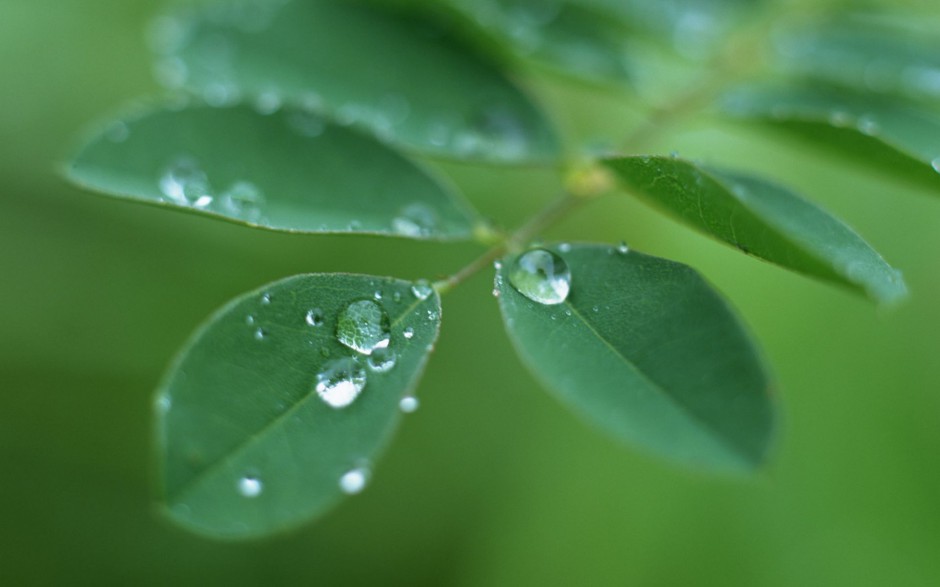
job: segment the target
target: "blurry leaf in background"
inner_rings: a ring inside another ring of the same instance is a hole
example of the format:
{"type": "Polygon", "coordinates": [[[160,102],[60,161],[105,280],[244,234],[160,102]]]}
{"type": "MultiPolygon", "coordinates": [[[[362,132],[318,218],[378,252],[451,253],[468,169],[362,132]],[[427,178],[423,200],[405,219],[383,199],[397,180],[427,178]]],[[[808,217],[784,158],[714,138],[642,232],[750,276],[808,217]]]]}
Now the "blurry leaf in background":
{"type": "Polygon", "coordinates": [[[874,168],[898,180],[929,187],[940,194],[940,115],[920,108],[915,104],[821,86],[788,87],[764,85],[753,85],[732,90],[723,98],[722,108],[730,116],[779,128],[813,145],[837,154],[862,166],[874,168]]]}
{"type": "Polygon", "coordinates": [[[314,274],[291,277],[235,299],[211,317],[187,344],[159,390],[156,398],[158,447],[162,464],[161,495],[170,517],[199,533],[220,537],[255,537],[295,527],[324,512],[344,494],[359,493],[369,479],[371,463],[388,441],[401,413],[417,405],[411,395],[439,331],[440,301],[430,288],[395,279],[343,274],[314,274]]]}
{"type": "Polygon", "coordinates": [[[478,53],[442,24],[360,2],[337,2],[326,0],[266,2],[234,2],[212,5],[201,11],[183,11],[159,20],[154,32],[158,75],[169,87],[182,87],[199,93],[212,105],[226,104],[241,99],[283,101],[321,110],[342,123],[365,126],[383,138],[432,155],[497,162],[548,162],[559,156],[559,146],[550,123],[539,110],[490,60],[478,53]]]}
{"type": "Polygon", "coordinates": [[[735,172],[704,167],[681,159],[669,157],[625,157],[603,161],[633,193],[695,228],[724,241],[747,253],[796,271],[850,287],[880,302],[894,302],[907,295],[907,289],[901,274],[885,262],[883,258],[849,227],[814,204],[775,183],[735,172]]]}
{"type": "Polygon", "coordinates": [[[679,462],[722,471],[750,471],[764,463],[774,433],[774,407],[769,379],[757,350],[726,302],[693,270],[681,264],[630,251],[625,246],[559,245],[504,258],[497,279],[500,305],[507,331],[522,359],[539,381],[570,407],[613,436],[679,462]],[[549,281],[550,289],[538,288],[533,280],[549,281]],[[527,259],[536,254],[543,259],[527,259]]]}
{"type": "Polygon", "coordinates": [[[892,22],[888,13],[856,14],[840,14],[830,21],[811,26],[780,31],[775,38],[775,57],[779,66],[787,72],[863,91],[897,95],[921,100],[936,107],[940,94],[940,39],[933,28],[929,33],[920,31],[914,16],[909,16],[905,23],[892,22]]]}
{"type": "Polygon", "coordinates": [[[68,177],[80,186],[116,196],[198,212],[254,226],[297,232],[335,232],[378,234],[427,239],[463,239],[470,238],[476,216],[454,190],[393,149],[360,132],[331,123],[315,113],[298,109],[287,109],[261,114],[247,107],[218,108],[193,106],[174,109],[152,110],[114,122],[83,148],[68,169],[68,177]]]}
{"type": "Polygon", "coordinates": [[[488,31],[508,44],[520,58],[573,77],[600,83],[628,84],[631,80],[628,46],[628,29],[599,11],[575,2],[565,2],[537,0],[498,0],[487,2],[475,0],[451,0],[488,31]]]}

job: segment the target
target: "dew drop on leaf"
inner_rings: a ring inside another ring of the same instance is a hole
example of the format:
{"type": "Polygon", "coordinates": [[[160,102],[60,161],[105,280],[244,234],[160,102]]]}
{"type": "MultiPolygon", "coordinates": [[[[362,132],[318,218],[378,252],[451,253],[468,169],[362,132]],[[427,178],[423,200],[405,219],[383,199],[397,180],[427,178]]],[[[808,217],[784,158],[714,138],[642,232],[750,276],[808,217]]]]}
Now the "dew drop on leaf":
{"type": "Polygon", "coordinates": [[[565,301],[570,291],[571,283],[571,274],[567,263],[559,256],[545,249],[533,249],[516,258],[509,273],[510,283],[523,295],[535,302],[548,305],[559,304],[565,301]]]}
{"type": "Polygon", "coordinates": [[[321,310],[315,308],[308,311],[305,316],[305,321],[307,325],[315,327],[319,326],[323,324],[324,318],[321,310]]]}
{"type": "Polygon", "coordinates": [[[397,359],[397,354],[392,350],[385,348],[374,349],[374,352],[368,357],[367,364],[372,371],[380,373],[384,373],[389,371],[395,366],[397,359]]]}
{"type": "Polygon", "coordinates": [[[411,290],[415,297],[420,300],[424,300],[428,298],[434,290],[427,280],[418,280],[412,285],[411,290]]]}
{"type": "Polygon", "coordinates": [[[267,332],[263,329],[259,328],[255,330],[254,336],[256,340],[262,340],[267,336],[267,332]]]}
{"type": "Polygon", "coordinates": [[[413,413],[420,407],[420,403],[418,399],[414,396],[409,395],[402,398],[399,403],[399,408],[401,412],[406,413],[413,413]]]}
{"type": "Polygon", "coordinates": [[[366,385],[366,371],[352,357],[344,357],[326,363],[323,368],[317,375],[315,390],[320,398],[330,406],[337,409],[345,407],[353,403],[366,385]]]}
{"type": "Polygon", "coordinates": [[[405,339],[410,339],[413,337],[414,333],[413,328],[409,327],[408,327],[403,330],[403,335],[405,339]]]}
{"type": "Polygon", "coordinates": [[[369,355],[376,349],[387,348],[390,340],[389,319],[386,313],[374,300],[361,300],[349,304],[340,314],[337,321],[336,334],[337,340],[342,344],[362,354],[369,355]]]}
{"type": "Polygon", "coordinates": [[[369,470],[363,467],[359,467],[351,470],[342,475],[339,481],[340,488],[345,494],[350,495],[358,494],[365,488],[368,483],[370,473],[369,470]]]}
{"type": "Polygon", "coordinates": [[[168,167],[159,180],[159,187],[164,196],[174,203],[185,206],[190,206],[202,208],[208,206],[213,200],[207,176],[193,159],[186,157],[181,157],[168,167]]]}
{"type": "Polygon", "coordinates": [[[616,248],[616,250],[618,253],[623,255],[629,253],[630,249],[626,242],[623,241],[622,240],[616,248]]]}
{"type": "Polygon", "coordinates": [[[263,490],[263,484],[257,477],[250,475],[246,475],[238,480],[237,487],[238,490],[241,495],[248,498],[253,498],[259,496],[263,490]]]}

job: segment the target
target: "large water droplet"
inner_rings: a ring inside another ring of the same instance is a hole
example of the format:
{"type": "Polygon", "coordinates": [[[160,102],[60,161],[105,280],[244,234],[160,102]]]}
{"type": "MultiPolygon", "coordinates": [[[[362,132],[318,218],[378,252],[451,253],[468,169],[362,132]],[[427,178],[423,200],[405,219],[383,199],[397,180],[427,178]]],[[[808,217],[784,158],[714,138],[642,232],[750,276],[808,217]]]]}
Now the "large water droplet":
{"type": "Polygon", "coordinates": [[[428,281],[422,279],[417,281],[412,285],[411,290],[415,297],[420,300],[426,300],[433,292],[433,288],[428,281]]]}
{"type": "Polygon", "coordinates": [[[353,358],[345,357],[328,362],[317,376],[317,381],[315,385],[315,390],[321,399],[333,408],[342,408],[351,404],[358,396],[366,385],[366,371],[353,358]]]}
{"type": "Polygon", "coordinates": [[[343,474],[339,481],[340,488],[346,495],[352,495],[360,493],[368,484],[370,473],[368,469],[363,467],[357,467],[343,474]]]}
{"type": "Polygon", "coordinates": [[[250,475],[246,475],[238,480],[237,487],[240,494],[245,497],[252,498],[259,496],[263,490],[263,483],[257,477],[250,475]]]}
{"type": "Polygon", "coordinates": [[[545,249],[533,249],[518,257],[515,261],[509,273],[510,283],[523,295],[536,302],[548,305],[559,304],[565,301],[569,293],[571,285],[571,274],[567,264],[561,257],[545,249]]]}
{"type": "Polygon", "coordinates": [[[369,355],[376,349],[388,347],[390,339],[389,318],[380,305],[371,300],[361,300],[349,304],[340,314],[337,321],[336,336],[340,343],[362,354],[369,355]]]}
{"type": "Polygon", "coordinates": [[[390,371],[395,366],[397,359],[397,354],[392,350],[385,348],[379,348],[374,350],[372,354],[368,358],[367,363],[370,369],[375,372],[382,373],[390,371]]]}

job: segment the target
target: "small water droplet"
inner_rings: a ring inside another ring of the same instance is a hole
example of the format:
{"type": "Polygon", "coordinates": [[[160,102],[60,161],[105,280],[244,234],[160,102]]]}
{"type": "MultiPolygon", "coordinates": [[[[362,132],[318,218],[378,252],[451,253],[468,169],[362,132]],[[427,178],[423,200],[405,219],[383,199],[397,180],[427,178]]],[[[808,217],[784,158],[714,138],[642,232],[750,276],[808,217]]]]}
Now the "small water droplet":
{"type": "Polygon", "coordinates": [[[255,321],[255,317],[252,315],[247,315],[245,321],[247,325],[254,325],[255,321]]]}
{"type": "Polygon", "coordinates": [[[263,483],[256,476],[246,475],[238,480],[237,487],[238,490],[241,495],[248,498],[253,498],[259,496],[263,490],[263,483]]]}
{"type": "Polygon", "coordinates": [[[260,93],[257,97],[254,104],[256,111],[262,115],[270,115],[278,111],[282,105],[282,100],[279,94],[274,89],[260,93]]]}
{"type": "Polygon", "coordinates": [[[270,304],[271,302],[271,297],[270,293],[264,293],[261,297],[261,304],[266,305],[270,304]]]}
{"type": "Polygon", "coordinates": [[[263,329],[261,328],[257,328],[254,334],[254,338],[257,340],[262,340],[267,336],[267,332],[263,329]]]}
{"type": "Polygon", "coordinates": [[[226,212],[250,222],[257,222],[261,216],[265,199],[260,189],[252,182],[242,180],[234,183],[221,196],[222,204],[226,212]]]}
{"type": "Polygon", "coordinates": [[[164,393],[158,395],[155,402],[155,405],[158,411],[162,413],[166,413],[171,408],[172,404],[172,400],[170,396],[164,393]]]}
{"type": "Polygon", "coordinates": [[[369,355],[376,349],[388,347],[390,339],[389,318],[382,308],[375,302],[371,300],[359,300],[348,305],[340,314],[337,320],[336,336],[340,343],[362,354],[369,355]]]}
{"type": "Polygon", "coordinates": [[[373,296],[375,300],[379,301],[383,299],[383,293],[380,291],[376,291],[373,296]]]}
{"type": "Polygon", "coordinates": [[[316,327],[322,325],[324,320],[323,314],[321,310],[317,308],[308,311],[305,316],[305,322],[310,326],[316,327]]]}
{"type": "Polygon", "coordinates": [[[412,327],[408,327],[404,329],[403,334],[404,338],[409,340],[414,336],[414,332],[412,327]]]}
{"type": "Polygon", "coordinates": [[[393,301],[396,302],[400,302],[402,298],[402,296],[401,292],[397,291],[393,293],[393,301]]]}
{"type": "Polygon", "coordinates": [[[624,255],[628,253],[629,253],[630,249],[626,242],[622,241],[617,245],[616,250],[618,254],[624,255]]]}
{"type": "Polygon", "coordinates": [[[123,143],[128,139],[130,132],[127,124],[122,121],[116,121],[110,125],[106,133],[107,139],[114,143],[123,143]]]}
{"type": "Polygon", "coordinates": [[[401,211],[392,221],[392,227],[395,232],[401,235],[411,237],[425,237],[434,233],[438,222],[436,212],[425,204],[415,203],[404,207],[401,211]]]}
{"type": "Polygon", "coordinates": [[[359,467],[351,470],[342,475],[339,481],[340,488],[346,495],[352,495],[360,493],[368,484],[370,473],[368,469],[364,467],[359,467]]]}
{"type": "Polygon", "coordinates": [[[516,258],[509,273],[510,283],[523,295],[536,302],[548,305],[559,304],[566,300],[571,288],[571,274],[567,264],[561,257],[545,249],[533,249],[516,258]]]}
{"type": "Polygon", "coordinates": [[[851,126],[853,119],[850,113],[840,110],[836,110],[831,113],[829,117],[829,123],[833,126],[842,127],[851,126]]]}
{"type": "Polygon", "coordinates": [[[199,167],[194,159],[187,157],[181,157],[169,166],[159,180],[159,186],[162,193],[172,202],[181,205],[202,207],[209,204],[212,200],[210,187],[207,176],[199,167]]]}
{"type": "Polygon", "coordinates": [[[409,395],[402,398],[399,403],[399,409],[404,413],[413,413],[420,407],[420,403],[418,399],[414,396],[409,395]]]}
{"type": "Polygon", "coordinates": [[[558,245],[558,250],[563,253],[567,253],[571,251],[572,246],[568,243],[562,243],[558,245]]]}
{"type": "Polygon", "coordinates": [[[367,358],[367,364],[372,371],[380,373],[384,373],[389,371],[394,368],[397,360],[397,355],[393,350],[387,349],[377,349],[367,358]]]}
{"type": "Polygon", "coordinates": [[[931,164],[934,170],[940,173],[940,157],[937,157],[932,160],[931,164]]]}
{"type": "Polygon", "coordinates": [[[350,405],[358,396],[364,388],[367,382],[365,369],[361,366],[351,357],[343,357],[327,363],[317,375],[315,390],[320,398],[331,407],[339,409],[350,405]]]}
{"type": "Polygon", "coordinates": [[[433,289],[429,282],[423,279],[417,281],[412,285],[411,290],[414,296],[418,299],[423,301],[429,297],[433,293],[433,289]]]}

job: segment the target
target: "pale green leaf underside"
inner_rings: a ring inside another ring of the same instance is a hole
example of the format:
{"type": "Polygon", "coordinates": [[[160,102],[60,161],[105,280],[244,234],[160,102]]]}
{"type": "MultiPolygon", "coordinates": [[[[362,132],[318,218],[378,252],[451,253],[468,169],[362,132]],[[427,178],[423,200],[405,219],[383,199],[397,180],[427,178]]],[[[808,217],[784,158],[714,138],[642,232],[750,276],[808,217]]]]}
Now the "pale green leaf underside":
{"type": "Polygon", "coordinates": [[[179,17],[181,33],[166,40],[159,48],[165,54],[159,67],[171,71],[170,80],[214,100],[275,96],[284,101],[317,106],[341,121],[368,127],[389,140],[432,155],[502,162],[542,162],[556,159],[560,148],[551,125],[537,107],[500,71],[496,64],[454,37],[454,30],[365,3],[322,0],[272,2],[260,15],[237,10],[238,3],[220,4],[203,12],[179,17]]]}
{"type": "Polygon", "coordinates": [[[847,286],[881,302],[893,302],[905,296],[908,290],[900,273],[894,269],[852,229],[819,207],[778,184],[734,172],[706,168],[681,159],[668,157],[625,157],[603,161],[633,193],[691,226],[750,254],[798,272],[847,286]]]}
{"type": "Polygon", "coordinates": [[[290,277],[235,299],[212,316],[188,341],[157,392],[157,447],[162,467],[160,490],[162,503],[171,519],[196,532],[216,537],[251,538],[294,527],[326,511],[343,496],[339,482],[346,471],[370,464],[389,439],[399,419],[399,401],[415,387],[439,329],[440,303],[435,293],[422,300],[415,297],[408,282],[387,278],[342,274],[315,274],[290,277]],[[335,335],[338,314],[353,301],[371,299],[380,291],[382,299],[377,302],[389,316],[391,350],[398,357],[393,369],[381,374],[366,367],[366,357],[339,343],[335,335]],[[367,381],[359,396],[345,408],[330,407],[315,391],[317,376],[330,361],[353,356],[366,371],[367,381]],[[262,484],[259,494],[247,497],[239,483],[247,475],[262,484]],[[313,327],[305,317],[313,309],[323,322],[313,327]]]}
{"type": "Polygon", "coordinates": [[[820,87],[791,88],[763,86],[752,86],[733,91],[723,98],[723,108],[731,116],[771,125],[799,137],[815,147],[824,148],[848,158],[858,164],[877,169],[899,180],[918,184],[940,192],[940,117],[915,105],[874,95],[857,94],[844,90],[820,87]]]}
{"type": "Polygon", "coordinates": [[[319,116],[303,110],[283,110],[265,116],[245,106],[222,108],[194,106],[176,110],[153,110],[117,123],[96,136],[80,151],[68,168],[68,177],[77,184],[103,193],[205,214],[240,223],[277,230],[319,233],[365,233],[436,239],[469,239],[477,217],[454,191],[394,149],[365,134],[327,122],[319,116]]]}
{"type": "Polygon", "coordinates": [[[764,462],[774,432],[774,409],[769,380],[761,359],[732,310],[700,276],[685,265],[633,252],[623,254],[610,247],[595,245],[574,245],[564,252],[551,248],[571,266],[571,291],[565,303],[549,306],[536,303],[515,290],[506,276],[514,258],[505,258],[498,279],[499,301],[508,333],[525,362],[544,385],[587,420],[621,439],[659,455],[693,466],[724,471],[750,471],[764,462]]]}
{"type": "Polygon", "coordinates": [[[595,82],[622,84],[631,81],[631,69],[628,61],[625,28],[613,22],[600,12],[571,2],[532,2],[528,0],[503,0],[491,3],[482,3],[475,0],[452,0],[464,11],[510,47],[516,54],[524,59],[570,76],[595,82]]]}

